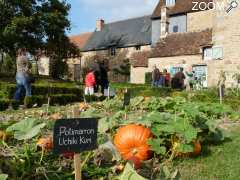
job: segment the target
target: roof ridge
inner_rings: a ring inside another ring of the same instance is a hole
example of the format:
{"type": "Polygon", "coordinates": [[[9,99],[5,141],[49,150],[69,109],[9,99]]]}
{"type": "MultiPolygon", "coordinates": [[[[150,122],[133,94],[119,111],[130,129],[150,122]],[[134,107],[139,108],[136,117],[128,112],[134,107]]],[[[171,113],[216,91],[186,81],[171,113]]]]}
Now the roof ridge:
{"type": "Polygon", "coordinates": [[[113,24],[123,22],[125,21],[138,19],[146,17],[150,17],[151,19],[151,15],[142,15],[144,16],[132,17],[133,18],[119,20],[107,23],[104,24],[106,25],[113,24]]]}
{"type": "Polygon", "coordinates": [[[86,35],[94,33],[92,32],[84,32],[82,33],[68,36],[69,38],[74,37],[76,37],[86,35]]]}

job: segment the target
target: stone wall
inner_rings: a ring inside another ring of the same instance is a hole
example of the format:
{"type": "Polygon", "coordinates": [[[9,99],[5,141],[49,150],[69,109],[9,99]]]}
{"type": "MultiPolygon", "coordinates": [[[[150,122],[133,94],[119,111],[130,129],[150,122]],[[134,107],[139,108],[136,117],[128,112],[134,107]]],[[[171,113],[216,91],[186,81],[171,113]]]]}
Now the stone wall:
{"type": "MultiPolygon", "coordinates": [[[[82,52],[81,55],[81,67],[83,67],[86,60],[87,60],[91,57],[98,54],[103,55],[104,55],[108,56],[109,50],[99,50],[101,51],[96,51],[82,52]]],[[[67,61],[69,68],[69,78],[72,80],[74,80],[74,65],[79,64],[80,64],[80,59],[78,58],[73,59],[69,58],[67,61]]],[[[120,53],[124,51],[127,51],[127,55],[126,53],[127,58],[130,58],[133,52],[138,52],[135,47],[129,47],[127,48],[117,48],[116,51],[118,53],[120,53]]],[[[147,46],[141,46],[141,50],[138,51],[144,51],[149,50],[151,49],[150,45],[145,45],[147,46]]],[[[115,77],[114,79],[116,79],[115,77]]]]}
{"type": "Polygon", "coordinates": [[[204,30],[208,28],[212,28],[213,26],[213,10],[206,10],[208,11],[203,11],[188,13],[187,16],[187,32],[199,31],[204,30]]]}
{"type": "Polygon", "coordinates": [[[223,60],[219,61],[213,62],[213,66],[212,66],[214,70],[212,71],[215,75],[209,81],[216,82],[219,76],[219,72],[222,70],[225,71],[227,76],[226,85],[228,87],[235,85],[236,85],[237,82],[232,77],[234,73],[239,73],[240,70],[236,67],[240,67],[240,50],[239,52],[240,44],[240,7],[238,6],[237,8],[233,9],[228,13],[227,14],[226,10],[228,7],[228,0],[213,0],[216,2],[220,2],[218,3],[224,2],[226,7],[225,6],[225,10],[217,9],[214,11],[213,22],[213,44],[214,46],[218,46],[223,48],[223,60]]]}
{"type": "Polygon", "coordinates": [[[145,73],[149,71],[148,68],[144,67],[135,67],[131,66],[131,69],[130,82],[136,84],[144,84],[145,82],[145,73]]]}
{"type": "Polygon", "coordinates": [[[37,64],[38,66],[38,71],[39,75],[42,75],[49,76],[50,70],[49,61],[49,57],[43,56],[38,60],[37,64]]]}

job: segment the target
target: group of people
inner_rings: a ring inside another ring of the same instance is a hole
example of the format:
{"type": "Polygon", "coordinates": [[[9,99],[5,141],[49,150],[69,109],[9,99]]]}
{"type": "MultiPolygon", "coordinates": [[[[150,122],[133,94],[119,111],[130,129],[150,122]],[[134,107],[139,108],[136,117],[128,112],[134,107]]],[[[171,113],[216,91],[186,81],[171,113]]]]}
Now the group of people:
{"type": "Polygon", "coordinates": [[[99,89],[101,89],[101,93],[104,94],[104,90],[108,89],[109,84],[108,77],[107,69],[104,64],[103,62],[99,63],[94,63],[96,64],[92,67],[90,69],[87,73],[85,77],[85,95],[93,95],[94,93],[99,91],[99,89]]]}
{"type": "Polygon", "coordinates": [[[162,73],[161,71],[160,73],[160,70],[155,66],[157,65],[154,65],[152,73],[152,86],[155,87],[169,87],[170,85],[170,81],[171,77],[170,76],[170,72],[169,74],[165,68],[162,73]]]}
{"type": "Polygon", "coordinates": [[[154,65],[152,73],[152,86],[155,87],[170,87],[170,86],[174,89],[183,89],[185,88],[184,81],[186,78],[186,77],[183,72],[183,68],[180,68],[180,71],[178,72],[171,78],[171,74],[166,70],[168,69],[164,69],[163,72],[160,72],[156,65],[154,65]]]}

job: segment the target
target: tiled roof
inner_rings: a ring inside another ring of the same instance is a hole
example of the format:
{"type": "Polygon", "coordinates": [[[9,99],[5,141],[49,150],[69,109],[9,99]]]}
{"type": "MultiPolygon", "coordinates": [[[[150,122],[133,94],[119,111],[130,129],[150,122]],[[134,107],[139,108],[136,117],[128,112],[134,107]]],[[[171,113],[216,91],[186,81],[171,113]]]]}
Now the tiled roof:
{"type": "Polygon", "coordinates": [[[83,49],[83,51],[87,51],[102,50],[107,49],[112,46],[121,47],[125,47],[141,45],[147,45],[151,44],[151,17],[149,16],[143,16],[145,17],[140,17],[111,23],[107,24],[105,24],[102,30],[94,32],[88,42],[83,49]]]}
{"type": "Polygon", "coordinates": [[[130,62],[133,67],[148,67],[148,58],[150,57],[151,53],[151,51],[143,51],[141,52],[136,52],[132,54],[130,58],[130,62]]]}
{"type": "MultiPolygon", "coordinates": [[[[173,15],[180,14],[184,13],[193,12],[193,9],[194,5],[193,0],[176,0],[175,6],[169,7],[169,9],[168,13],[170,16],[173,15]]],[[[164,5],[165,7],[165,0],[160,0],[152,15],[152,18],[160,18],[161,16],[161,9],[164,5]]],[[[213,2],[213,0],[194,0],[194,2],[205,3],[213,2]]],[[[197,7],[195,8],[199,10],[197,11],[200,11],[199,7],[197,7]]]]}
{"type": "Polygon", "coordinates": [[[200,50],[202,46],[204,46],[208,45],[212,43],[212,30],[210,29],[206,29],[206,30],[198,32],[178,33],[169,34],[166,38],[160,40],[152,51],[151,57],[169,57],[173,56],[190,55],[194,55],[199,54],[202,52],[200,50]]]}
{"type": "Polygon", "coordinates": [[[79,47],[79,49],[82,49],[85,45],[91,36],[93,34],[90,32],[86,32],[88,33],[85,33],[77,35],[71,36],[69,37],[70,41],[79,47]]]}

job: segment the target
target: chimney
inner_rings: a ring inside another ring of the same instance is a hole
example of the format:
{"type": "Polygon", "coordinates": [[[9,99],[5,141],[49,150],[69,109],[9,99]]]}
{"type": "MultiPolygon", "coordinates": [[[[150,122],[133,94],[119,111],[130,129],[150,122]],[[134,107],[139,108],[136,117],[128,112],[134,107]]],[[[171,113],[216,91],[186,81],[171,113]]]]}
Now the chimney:
{"type": "Polygon", "coordinates": [[[103,29],[104,25],[104,20],[100,19],[96,21],[96,31],[101,31],[103,29]]]}
{"type": "Polygon", "coordinates": [[[161,29],[160,38],[165,38],[167,36],[169,28],[169,24],[168,9],[169,11],[168,7],[165,6],[161,8],[161,29]]]}

